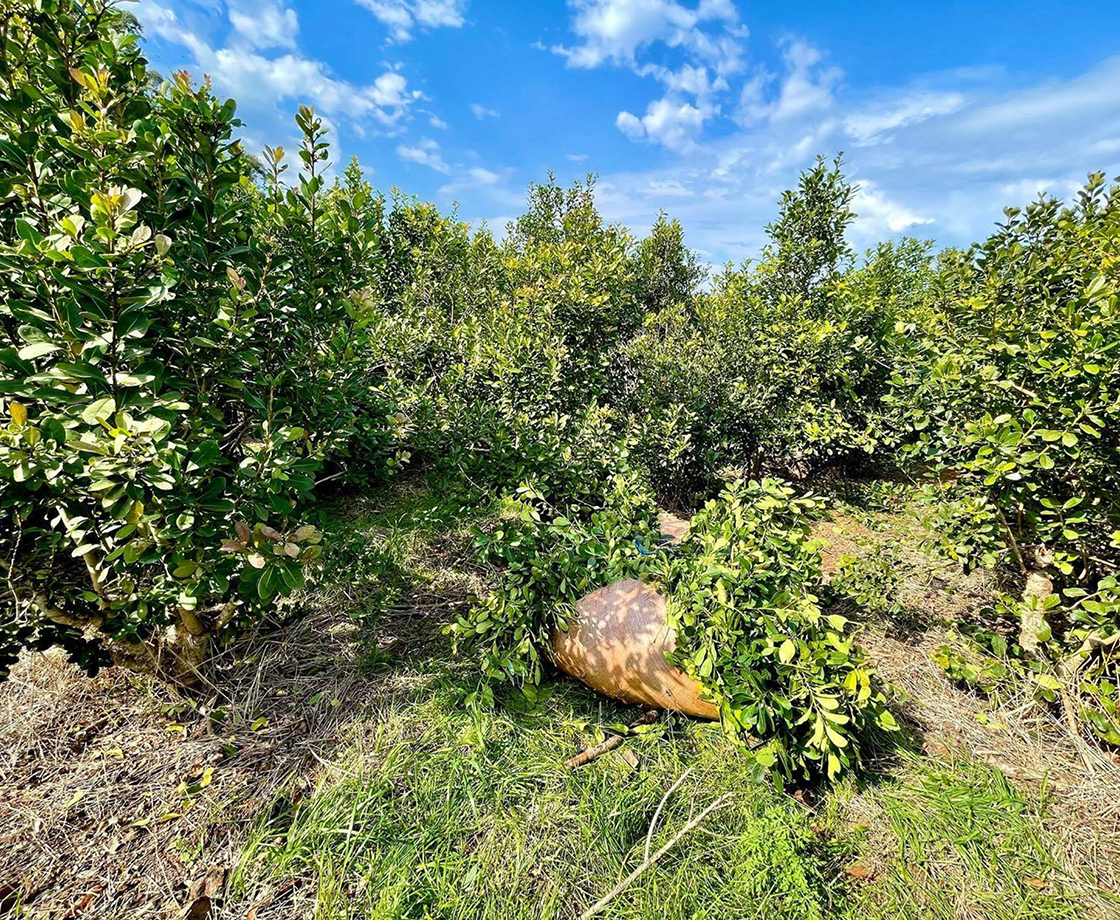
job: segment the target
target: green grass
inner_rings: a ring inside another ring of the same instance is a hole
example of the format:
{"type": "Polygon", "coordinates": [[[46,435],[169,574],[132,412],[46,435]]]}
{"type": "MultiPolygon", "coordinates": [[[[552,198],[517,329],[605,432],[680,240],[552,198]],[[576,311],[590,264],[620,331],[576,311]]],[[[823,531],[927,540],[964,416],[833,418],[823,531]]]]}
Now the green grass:
{"type": "MultiPolygon", "coordinates": [[[[374,654],[381,679],[379,696],[354,707],[345,732],[311,790],[292,808],[283,797],[256,822],[231,885],[237,916],[292,880],[293,915],[335,920],[355,918],[445,918],[451,920],[576,918],[642,861],[649,824],[665,791],[688,769],[693,771],[666,803],[651,844],[654,851],[721,794],[735,793],[730,807],[714,813],[614,901],[602,916],[614,918],[951,918],[1063,918],[1081,915],[1050,850],[1041,804],[1026,801],[995,772],[966,762],[949,765],[905,754],[890,772],[822,794],[811,808],[771,788],[752,783],[740,752],[717,726],[672,716],[627,739],[623,747],[574,772],[563,761],[637,714],[559,678],[533,706],[510,699],[492,708],[481,704],[473,662],[454,659],[436,623],[427,623],[426,639],[390,657],[374,654]],[[858,861],[873,866],[873,879],[857,882],[844,870],[858,861]]],[[[468,524],[501,508],[440,501],[424,489],[410,488],[362,505],[376,512],[351,511],[338,526],[332,565],[366,620],[366,642],[379,636],[377,592],[437,594],[479,577],[466,553],[468,524]]]]}
{"type": "Polygon", "coordinates": [[[356,742],[293,815],[260,826],[245,855],[244,885],[312,873],[319,917],[549,918],[578,915],[641,861],[648,825],[662,795],[689,766],[694,770],[664,807],[654,850],[721,793],[735,791],[733,805],[714,814],[620,898],[610,916],[683,918],[762,917],[822,918],[835,916],[846,904],[847,891],[827,885],[845,855],[814,832],[814,815],[792,799],[750,782],[744,764],[716,726],[673,720],[629,740],[626,747],[638,759],[632,764],[617,750],[582,770],[566,770],[563,761],[598,736],[588,722],[615,722],[624,714],[578,690],[562,688],[530,713],[462,706],[463,684],[448,672],[401,699],[360,744],[356,742]]]}
{"type": "Polygon", "coordinates": [[[865,903],[871,916],[951,918],[974,916],[996,920],[1077,918],[1084,914],[1050,846],[1041,804],[1029,802],[994,769],[966,761],[948,764],[908,756],[896,777],[869,797],[880,810],[880,832],[894,847],[878,883],[865,889],[865,903]]]}

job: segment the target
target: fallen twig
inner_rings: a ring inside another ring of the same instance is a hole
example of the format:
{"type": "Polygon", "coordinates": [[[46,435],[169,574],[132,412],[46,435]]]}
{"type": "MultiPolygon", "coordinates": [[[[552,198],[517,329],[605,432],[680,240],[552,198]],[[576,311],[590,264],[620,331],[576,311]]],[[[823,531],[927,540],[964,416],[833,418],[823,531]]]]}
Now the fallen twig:
{"type": "MultiPolygon", "coordinates": [[[[615,735],[602,742],[589,748],[565,762],[565,766],[572,769],[585,765],[621,745],[626,735],[615,735]]],[[[654,722],[661,715],[659,710],[647,710],[631,725],[631,729],[654,722]]]]}
{"type": "Polygon", "coordinates": [[[580,920],[588,920],[598,914],[616,897],[630,885],[647,869],[661,860],[679,840],[701,823],[706,816],[729,803],[736,793],[728,793],[722,796],[691,820],[660,849],[650,857],[644,859],[642,863],[607,894],[581,915],[580,920]]]}
{"type": "Polygon", "coordinates": [[[645,845],[643,856],[643,860],[648,860],[653,836],[662,810],[666,802],[671,795],[691,772],[693,768],[689,767],[673,784],[664,795],[660,801],[655,811],[648,830],[645,845]]]}

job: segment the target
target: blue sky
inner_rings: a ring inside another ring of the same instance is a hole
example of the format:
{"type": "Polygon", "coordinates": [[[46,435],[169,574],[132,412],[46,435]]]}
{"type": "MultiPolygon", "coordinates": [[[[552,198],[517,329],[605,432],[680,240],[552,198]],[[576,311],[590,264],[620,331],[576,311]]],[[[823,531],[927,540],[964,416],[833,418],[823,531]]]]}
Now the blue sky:
{"type": "Polygon", "coordinates": [[[237,98],[249,149],[268,143],[294,147],[293,110],[302,102],[313,104],[331,125],[336,166],[357,154],[374,185],[458,207],[461,218],[488,222],[497,233],[522,209],[527,184],[553,170],[563,182],[595,172],[602,212],[643,235],[661,209],[682,220],[688,242],[711,264],[755,256],[778,195],[816,155],[844,151],[848,175],[860,184],[853,241],[859,246],[904,233],[956,245],[986,235],[1006,204],[1023,204],[1043,190],[1065,197],[1094,169],[1120,175],[1120,2],[902,2],[690,0],[140,0],[132,9],[144,25],[147,51],[157,68],[211,75],[217,92],[237,98]]]}

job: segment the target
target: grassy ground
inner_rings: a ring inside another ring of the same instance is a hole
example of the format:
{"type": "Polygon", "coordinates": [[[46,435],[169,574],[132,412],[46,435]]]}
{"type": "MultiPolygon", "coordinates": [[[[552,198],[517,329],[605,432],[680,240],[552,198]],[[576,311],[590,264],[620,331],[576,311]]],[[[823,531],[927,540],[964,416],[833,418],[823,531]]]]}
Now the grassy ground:
{"type": "MultiPolygon", "coordinates": [[[[299,806],[255,827],[232,888],[240,904],[262,903],[291,879],[301,880],[291,904],[323,918],[380,917],[578,917],[698,813],[728,792],[732,802],[708,818],[607,907],[613,917],[1078,917],[1083,909],[1045,830],[1045,804],[1022,796],[997,770],[945,750],[941,760],[899,752],[858,788],[850,782],[820,798],[796,799],[750,783],[741,757],[716,725],[672,717],[629,739],[623,748],[578,771],[565,770],[564,759],[632,720],[636,714],[593,695],[569,680],[557,679],[535,706],[484,706],[476,701],[477,675],[469,662],[456,661],[438,639],[380,664],[400,687],[376,716],[359,720],[299,806]],[[647,846],[650,824],[667,789],[691,770],[666,802],[647,846]]],[[[351,518],[360,551],[392,567],[400,595],[455,600],[478,586],[466,562],[464,516],[422,489],[400,493],[370,516],[351,518]]],[[[384,615],[409,608],[398,595],[383,603],[384,615]]]]}
{"type": "MultiPolygon", "coordinates": [[[[915,632],[974,607],[976,586],[941,583],[939,573],[906,588],[907,604],[888,605],[865,639],[911,697],[899,707],[909,726],[902,748],[882,754],[862,780],[790,796],[751,783],[737,750],[716,725],[670,716],[629,735],[621,747],[574,772],[563,761],[634,721],[638,711],[606,701],[566,678],[553,681],[535,702],[484,703],[475,667],[452,654],[440,627],[489,577],[472,562],[469,525],[502,512],[500,506],[437,498],[418,480],[339,505],[327,582],[304,601],[312,616],[240,648],[228,661],[227,689],[202,706],[176,708],[155,689],[107,675],[111,690],[145,700],[154,738],[174,740],[180,760],[213,764],[212,782],[199,789],[177,818],[151,822],[106,854],[65,846],[85,821],[69,801],[72,786],[100,807],[94,826],[132,827],[121,817],[106,817],[121,797],[121,775],[95,769],[7,813],[24,822],[1,842],[17,847],[39,838],[57,851],[35,892],[0,887],[0,915],[127,917],[183,915],[219,918],[576,918],[717,799],[732,796],[608,905],[601,916],[617,918],[1054,918],[1120,915],[1088,855],[1056,822],[1076,821],[1078,795],[1057,796],[1034,761],[1028,770],[1013,732],[989,727],[996,716],[920,667],[932,638],[915,632]],[[164,883],[119,888],[89,881],[142,856],[164,883]],[[964,718],[945,701],[968,710],[965,728],[941,732],[939,724],[964,718]]],[[[13,714],[39,691],[40,716],[4,733],[4,751],[21,770],[57,715],[43,698],[44,682],[78,681],[59,668],[45,677],[29,662],[0,699],[13,714]]],[[[846,552],[874,543],[881,509],[851,504],[832,527],[832,543],[846,552]]],[[[163,785],[149,769],[150,815],[185,796],[177,774],[163,785]]],[[[1059,758],[1033,727],[1030,742],[1043,763],[1059,758]]],[[[131,723],[98,739],[99,751],[121,742],[131,723]]],[[[920,560],[898,551],[896,560],[918,569],[920,560]]],[[[1091,829],[1098,851],[1112,839],[1091,829]]],[[[1063,772],[1065,790],[1080,788],[1063,772]]]]}
{"type": "Polygon", "coordinates": [[[533,712],[484,711],[460,706],[463,683],[446,673],[415,687],[370,734],[347,745],[295,813],[261,824],[252,836],[234,889],[254,904],[290,876],[311,879],[303,898],[323,917],[539,918],[572,916],[593,903],[641,860],[649,824],[663,794],[688,767],[693,771],[666,804],[651,844],[655,850],[695,814],[728,790],[737,797],[621,897],[612,916],[676,918],[746,916],[814,918],[836,916],[848,893],[827,883],[839,873],[845,853],[819,834],[812,813],[795,801],[750,784],[739,759],[729,755],[717,726],[670,722],[633,739],[625,748],[578,772],[565,769],[563,760],[599,733],[588,725],[625,717],[579,691],[559,690],[533,712]]]}

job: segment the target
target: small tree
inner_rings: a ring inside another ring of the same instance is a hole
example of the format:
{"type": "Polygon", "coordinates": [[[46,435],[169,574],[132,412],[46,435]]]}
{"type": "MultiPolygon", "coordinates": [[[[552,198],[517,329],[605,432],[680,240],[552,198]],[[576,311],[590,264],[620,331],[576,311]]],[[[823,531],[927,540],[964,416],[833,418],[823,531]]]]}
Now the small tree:
{"type": "Polygon", "coordinates": [[[683,230],[678,220],[671,220],[661,211],[649,235],[639,243],[637,258],[641,303],[647,315],[655,314],[677,305],[683,305],[690,310],[700,287],[708,274],[696,254],[685,246],[683,230]]]}
{"type": "Polygon", "coordinates": [[[105,1],[43,0],[0,19],[0,74],[7,102],[0,110],[0,332],[4,428],[0,430],[0,549],[4,580],[0,665],[9,665],[22,646],[64,645],[91,669],[109,657],[191,681],[197,678],[213,642],[259,615],[275,599],[299,588],[319,552],[319,533],[304,518],[317,474],[361,439],[367,464],[384,463],[391,446],[384,432],[391,409],[360,357],[367,346],[371,304],[363,281],[376,271],[380,213],[357,175],[330,191],[321,179],[326,153],[321,122],[306,108],[298,118],[304,137],[297,187],[281,187],[282,151],[269,151],[270,188],[261,191],[249,178],[258,170],[235,139],[235,106],[179,74],[166,83],[153,82],[128,17],[105,1]]]}
{"type": "MultiPolygon", "coordinates": [[[[906,327],[892,395],[902,426],[912,432],[904,453],[943,480],[937,517],[949,551],[967,564],[1008,567],[1022,579],[1022,599],[1007,599],[1008,608],[1020,619],[1020,645],[1028,655],[1057,657],[1066,692],[1094,695],[1103,708],[1092,709],[1098,731],[1120,744],[1120,722],[1116,718],[1115,647],[1120,635],[1120,598],[1116,590],[1120,518],[1120,283],[1115,255],[1120,237],[1120,185],[1106,189],[1102,174],[1094,174],[1072,207],[1044,198],[1023,209],[1007,208],[1005,223],[986,241],[966,252],[945,255],[933,313],[906,327]]],[[[1042,689],[1051,696],[1064,688],[1051,676],[1042,676],[1042,689]]]]}
{"type": "Polygon", "coordinates": [[[842,176],[842,155],[837,155],[831,166],[820,156],[813,167],[801,174],[797,189],[784,191],[780,201],[780,217],[766,228],[771,242],[765,249],[760,271],[762,289],[773,299],[784,297],[799,298],[808,306],[819,311],[825,309],[825,297],[853,255],[846,241],[846,230],[856,215],[851,208],[856,188],[842,176]]]}
{"type": "MultiPolygon", "coordinates": [[[[768,228],[771,241],[758,265],[726,270],[715,278],[712,292],[649,313],[644,330],[624,348],[627,393],[641,449],[660,493],[673,501],[686,503],[713,486],[722,468],[739,467],[755,478],[766,468],[803,473],[814,465],[873,453],[881,439],[881,400],[891,373],[890,340],[896,319],[926,294],[929,256],[922,244],[911,242],[881,248],[859,269],[851,267],[845,232],[852,219],[853,188],[842,176],[838,157],[830,167],[822,158],[781,199],[779,217],[768,228]]],[[[674,225],[662,223],[654,236],[661,251],[676,251],[674,225]]]]}

